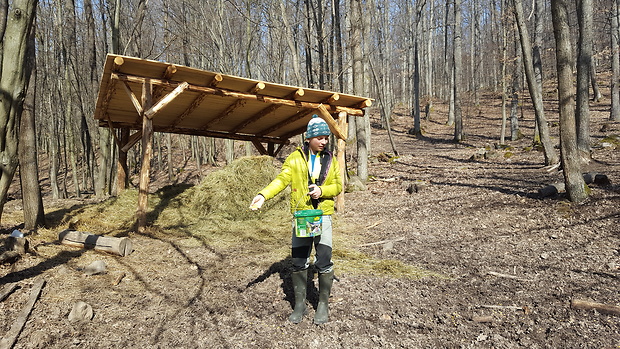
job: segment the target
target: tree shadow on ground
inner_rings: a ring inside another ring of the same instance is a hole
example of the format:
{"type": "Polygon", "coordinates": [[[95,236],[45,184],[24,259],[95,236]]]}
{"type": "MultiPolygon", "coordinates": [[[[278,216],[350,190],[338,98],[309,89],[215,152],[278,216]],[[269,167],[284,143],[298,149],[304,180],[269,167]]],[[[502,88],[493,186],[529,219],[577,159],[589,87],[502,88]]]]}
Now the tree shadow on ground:
{"type": "MultiPolygon", "coordinates": [[[[282,282],[281,286],[285,295],[285,300],[288,301],[292,309],[294,308],[295,300],[294,292],[291,277],[293,266],[291,257],[288,257],[280,261],[274,263],[264,272],[246,285],[246,289],[264,281],[274,274],[278,274],[282,282]]],[[[318,305],[318,290],[314,282],[316,270],[312,265],[308,269],[308,275],[306,300],[315,310],[318,305]]]]}
{"type": "Polygon", "coordinates": [[[79,249],[81,250],[66,251],[62,251],[51,258],[45,259],[38,264],[22,270],[11,272],[5,276],[0,278],[0,285],[8,283],[13,283],[36,277],[43,274],[46,271],[67,263],[71,260],[79,257],[86,252],[86,249],[79,249]]]}

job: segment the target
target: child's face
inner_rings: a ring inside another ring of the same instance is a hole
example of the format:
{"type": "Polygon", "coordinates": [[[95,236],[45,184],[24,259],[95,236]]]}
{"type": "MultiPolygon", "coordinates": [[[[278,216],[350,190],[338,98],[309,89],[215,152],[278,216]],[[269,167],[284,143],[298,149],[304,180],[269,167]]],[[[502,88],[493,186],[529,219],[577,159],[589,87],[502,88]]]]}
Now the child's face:
{"type": "Polygon", "coordinates": [[[318,137],[313,137],[308,140],[310,148],[311,149],[313,153],[317,153],[321,151],[323,151],[329,140],[329,136],[316,136],[318,137]]]}

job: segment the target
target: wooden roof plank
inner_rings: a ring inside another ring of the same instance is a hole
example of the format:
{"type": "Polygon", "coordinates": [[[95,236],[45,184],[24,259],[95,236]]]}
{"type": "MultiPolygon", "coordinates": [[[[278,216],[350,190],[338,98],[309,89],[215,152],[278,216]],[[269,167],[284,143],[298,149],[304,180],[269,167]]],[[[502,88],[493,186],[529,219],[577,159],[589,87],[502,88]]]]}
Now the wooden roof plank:
{"type": "Polygon", "coordinates": [[[266,116],[274,112],[279,108],[281,107],[281,105],[275,104],[269,106],[253,116],[248,118],[243,122],[239,124],[229,131],[235,133],[240,131],[244,129],[244,128],[252,123],[256,122],[266,116]]]}
{"type": "Polygon", "coordinates": [[[169,126],[173,127],[176,127],[203,102],[207,95],[208,94],[202,93],[201,92],[194,100],[190,105],[189,107],[184,110],[180,116],[176,118],[172,124],[169,126]]]}
{"type": "Polygon", "coordinates": [[[232,113],[236,110],[242,107],[247,101],[243,99],[239,99],[225,109],[223,112],[218,115],[213,119],[204,124],[204,125],[199,129],[204,130],[208,129],[209,126],[214,124],[220,121],[232,113]]]}

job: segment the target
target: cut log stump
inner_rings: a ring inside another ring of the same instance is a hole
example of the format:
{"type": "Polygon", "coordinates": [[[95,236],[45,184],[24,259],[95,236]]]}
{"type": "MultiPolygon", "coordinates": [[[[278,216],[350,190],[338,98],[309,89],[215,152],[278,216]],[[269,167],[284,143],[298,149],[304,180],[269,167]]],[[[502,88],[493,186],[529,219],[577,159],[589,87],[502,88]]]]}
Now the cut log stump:
{"type": "Polygon", "coordinates": [[[133,252],[133,246],[131,240],[126,237],[119,238],[113,237],[109,237],[71,230],[65,230],[59,233],[59,239],[62,244],[81,248],[92,249],[122,256],[127,256],[133,252]]]}

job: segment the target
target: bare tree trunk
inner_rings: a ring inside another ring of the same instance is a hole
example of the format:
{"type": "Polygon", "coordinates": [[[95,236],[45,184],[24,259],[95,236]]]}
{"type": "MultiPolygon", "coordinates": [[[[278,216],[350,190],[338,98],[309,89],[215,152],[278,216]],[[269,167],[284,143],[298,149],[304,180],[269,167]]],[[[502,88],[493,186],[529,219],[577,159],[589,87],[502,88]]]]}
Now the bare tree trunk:
{"type": "Polygon", "coordinates": [[[595,50],[593,46],[593,54],[592,61],[590,67],[590,79],[593,92],[593,101],[596,102],[600,102],[603,97],[601,92],[600,91],[597,78],[597,65],[596,60],[594,57],[594,52],[595,50]]]}
{"type": "Polygon", "coordinates": [[[507,71],[506,67],[507,63],[508,29],[507,16],[504,15],[505,7],[505,1],[501,0],[502,17],[502,59],[501,63],[502,89],[502,116],[500,136],[500,144],[505,144],[505,140],[507,120],[506,106],[507,102],[507,71]]]}
{"type": "Polygon", "coordinates": [[[454,48],[453,63],[454,79],[452,88],[454,92],[454,109],[455,113],[454,142],[461,142],[464,136],[461,104],[462,78],[463,73],[462,70],[462,7],[461,0],[454,0],[454,7],[455,18],[454,25],[454,48]]]}
{"type": "MultiPolygon", "coordinates": [[[[112,166],[112,131],[107,128],[99,128],[99,168],[97,182],[95,188],[96,196],[101,197],[111,194],[112,190],[111,185],[107,184],[113,182],[112,178],[113,174],[109,170],[112,166]]],[[[129,168],[127,163],[128,157],[127,152],[122,151],[119,146],[118,150],[116,182],[116,195],[122,193],[129,185],[129,168]]],[[[115,0],[114,15],[111,25],[112,37],[112,53],[116,54],[120,54],[120,17],[122,0],[115,0]]],[[[122,144],[128,140],[130,131],[126,128],[121,128],[119,132],[122,144]]]]}
{"type": "MultiPolygon", "coordinates": [[[[353,89],[355,94],[363,94],[364,88],[363,80],[364,76],[362,41],[362,30],[361,26],[362,20],[362,6],[360,0],[352,0],[351,4],[352,8],[351,10],[352,22],[351,35],[350,39],[351,43],[353,60],[353,89]]],[[[368,180],[368,160],[369,156],[368,151],[370,145],[367,142],[366,123],[369,123],[368,115],[363,116],[355,121],[357,133],[357,173],[360,179],[364,181],[368,180]]]]}
{"type": "Polygon", "coordinates": [[[527,79],[528,87],[535,111],[537,123],[545,156],[545,165],[553,165],[557,164],[559,160],[558,156],[555,152],[551,141],[549,129],[544,111],[542,96],[536,85],[536,80],[534,75],[532,49],[530,42],[529,34],[523,18],[523,12],[521,0],[513,0],[514,6],[513,7],[521,43],[524,67],[527,79]]]}
{"type": "Polygon", "coordinates": [[[567,5],[565,0],[551,0],[551,7],[555,39],[556,41],[556,55],[558,74],[558,95],[559,101],[561,153],[565,185],[569,197],[572,202],[581,202],[587,198],[586,187],[581,170],[577,145],[577,139],[575,117],[575,109],[573,87],[573,74],[572,70],[573,62],[571,51],[570,36],[567,5]]]}
{"type": "MultiPolygon", "coordinates": [[[[37,155],[38,155],[36,140],[35,111],[36,79],[36,69],[34,56],[34,52],[31,51],[29,55],[29,63],[31,67],[35,67],[32,71],[32,82],[29,86],[22,116],[20,131],[19,157],[20,169],[20,179],[22,191],[22,201],[24,217],[24,229],[29,230],[35,230],[40,226],[45,226],[45,217],[41,189],[39,185],[39,171],[37,155]]],[[[29,43],[31,50],[34,48],[34,36],[32,36],[29,43]]]]}
{"type": "Polygon", "coordinates": [[[579,28],[579,36],[577,66],[577,88],[576,111],[577,146],[580,155],[580,159],[585,164],[591,159],[590,136],[590,121],[589,98],[590,72],[592,65],[592,29],[593,15],[592,0],[578,0],[577,5],[579,28]]]}
{"type": "Polygon", "coordinates": [[[611,101],[610,120],[615,121],[620,121],[620,45],[620,13],[619,8],[620,4],[620,0],[612,0],[611,33],[610,32],[611,44],[611,60],[612,70],[611,93],[611,101]]]}
{"type": "Polygon", "coordinates": [[[522,90],[522,86],[521,83],[523,74],[522,55],[522,51],[520,48],[519,44],[515,42],[515,52],[516,58],[514,62],[513,68],[511,92],[511,101],[510,124],[510,133],[512,141],[516,141],[519,137],[518,109],[519,107],[519,95],[522,90]]]}
{"type": "Polygon", "coordinates": [[[0,220],[7,198],[8,190],[19,162],[18,156],[19,130],[24,101],[28,87],[30,76],[27,54],[37,6],[38,0],[15,0],[8,6],[7,18],[3,18],[0,22],[6,23],[1,40],[2,48],[0,82],[0,91],[2,91],[2,98],[0,98],[0,220]]]}

